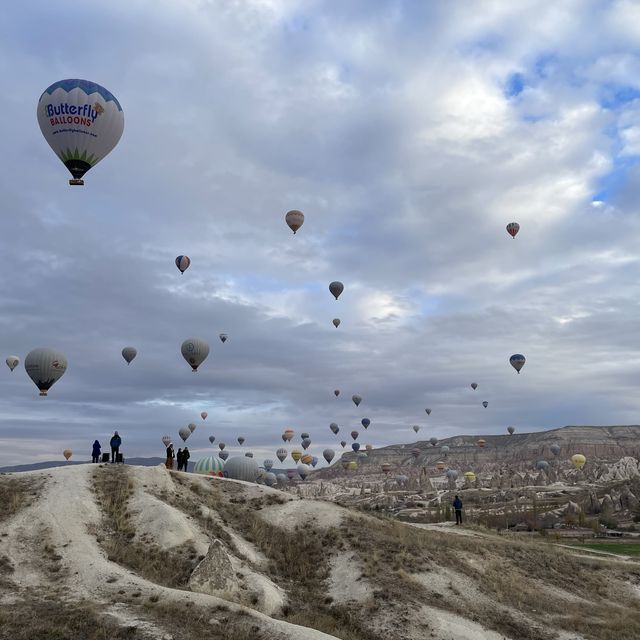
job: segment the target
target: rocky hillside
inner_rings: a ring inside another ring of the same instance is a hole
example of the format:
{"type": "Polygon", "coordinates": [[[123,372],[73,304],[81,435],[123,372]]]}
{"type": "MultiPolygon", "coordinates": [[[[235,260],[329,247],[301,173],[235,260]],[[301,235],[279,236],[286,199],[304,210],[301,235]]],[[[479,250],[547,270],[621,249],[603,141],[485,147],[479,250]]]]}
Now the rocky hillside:
{"type": "Polygon", "coordinates": [[[413,525],[316,500],[301,498],[262,486],[142,467],[87,465],[0,476],[0,498],[7,507],[0,512],[0,638],[16,640],[39,638],[127,638],[175,640],[191,637],[245,639],[442,640],[634,640],[640,637],[640,563],[603,556],[589,556],[545,542],[520,541],[478,529],[413,525]]]}

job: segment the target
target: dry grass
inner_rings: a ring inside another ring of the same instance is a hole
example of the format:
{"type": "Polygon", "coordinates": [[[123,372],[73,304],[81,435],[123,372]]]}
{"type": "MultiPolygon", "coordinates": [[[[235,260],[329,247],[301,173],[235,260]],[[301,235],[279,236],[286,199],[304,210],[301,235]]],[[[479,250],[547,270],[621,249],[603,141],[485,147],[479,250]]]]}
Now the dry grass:
{"type": "Polygon", "coordinates": [[[31,478],[18,478],[3,474],[0,478],[0,504],[3,506],[0,510],[0,522],[7,520],[21,510],[30,506],[39,495],[42,485],[42,481],[31,478]]]}
{"type": "Polygon", "coordinates": [[[161,585],[176,588],[186,588],[191,573],[201,559],[191,545],[184,545],[178,548],[167,550],[152,542],[135,540],[135,532],[128,509],[128,501],[133,492],[133,484],[127,475],[125,466],[105,467],[97,470],[93,477],[93,488],[103,512],[102,534],[96,536],[107,553],[109,560],[130,568],[146,579],[161,585]]]}

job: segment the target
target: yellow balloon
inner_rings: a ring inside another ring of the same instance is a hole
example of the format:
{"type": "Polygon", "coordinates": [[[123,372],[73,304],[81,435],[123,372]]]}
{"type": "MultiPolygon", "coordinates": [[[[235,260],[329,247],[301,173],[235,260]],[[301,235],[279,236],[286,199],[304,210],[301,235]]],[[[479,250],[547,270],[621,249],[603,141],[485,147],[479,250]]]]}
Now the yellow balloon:
{"type": "Polygon", "coordinates": [[[356,461],[349,461],[346,468],[349,470],[356,470],[358,467],[358,465],[356,461]]]}
{"type": "Polygon", "coordinates": [[[302,453],[300,450],[296,449],[295,449],[291,452],[291,456],[295,462],[297,462],[301,459],[302,455],[302,453]]]}
{"type": "Polygon", "coordinates": [[[467,481],[471,482],[475,481],[476,477],[476,475],[475,473],[471,471],[468,471],[464,473],[464,477],[467,481]]]}
{"type": "Polygon", "coordinates": [[[571,462],[576,468],[580,469],[585,465],[586,461],[586,457],[582,454],[574,454],[571,458],[571,462]]]}

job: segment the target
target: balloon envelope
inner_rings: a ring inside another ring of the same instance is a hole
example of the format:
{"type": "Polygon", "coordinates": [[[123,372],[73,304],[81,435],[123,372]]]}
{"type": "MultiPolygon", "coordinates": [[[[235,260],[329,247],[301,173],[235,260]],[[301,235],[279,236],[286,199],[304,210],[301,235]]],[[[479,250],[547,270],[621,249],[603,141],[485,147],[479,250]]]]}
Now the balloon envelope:
{"type": "Polygon", "coordinates": [[[256,461],[252,458],[244,456],[239,457],[234,457],[227,460],[224,466],[224,477],[236,480],[241,480],[247,482],[255,482],[258,476],[259,467],[256,461]]]}
{"type": "Polygon", "coordinates": [[[431,437],[429,441],[431,445],[435,447],[436,446],[438,442],[438,438],[434,437],[431,437]]]}
{"type": "Polygon", "coordinates": [[[359,432],[355,430],[353,430],[350,434],[353,439],[356,440],[358,438],[359,432]]]}
{"type": "Polygon", "coordinates": [[[187,426],[187,427],[192,434],[198,426],[194,423],[189,423],[187,426]]]}
{"type": "Polygon", "coordinates": [[[200,413],[202,420],[206,420],[207,416],[208,418],[208,413],[205,411],[204,411],[200,413]]]}
{"type": "Polygon", "coordinates": [[[553,455],[557,456],[560,454],[561,448],[558,444],[552,444],[550,447],[550,451],[551,451],[553,455]]]}
{"type": "Polygon", "coordinates": [[[356,442],[355,442],[351,445],[354,452],[358,452],[360,448],[360,444],[356,442]]]}
{"type": "Polygon", "coordinates": [[[175,258],[175,262],[176,266],[182,274],[190,267],[191,261],[189,257],[185,255],[180,255],[175,258]]]}
{"type": "Polygon", "coordinates": [[[68,460],[69,460],[72,455],[72,450],[70,449],[66,449],[63,451],[63,455],[67,461],[68,460]]]}
{"type": "Polygon", "coordinates": [[[337,434],[339,431],[339,426],[335,423],[331,423],[330,426],[330,430],[335,434],[337,434]]]}
{"type": "Polygon", "coordinates": [[[335,391],[334,389],[334,394],[337,398],[340,394],[340,390],[338,389],[337,389],[335,391]]]}
{"type": "Polygon", "coordinates": [[[229,456],[229,452],[225,451],[220,451],[218,455],[218,457],[224,461],[226,461],[229,456]]]}
{"type": "Polygon", "coordinates": [[[272,468],[274,463],[273,460],[269,459],[265,459],[263,462],[263,466],[267,472],[271,471],[272,468]]]}
{"type": "Polygon", "coordinates": [[[343,441],[340,442],[341,446],[344,448],[346,446],[347,442],[343,440],[343,441]]]}
{"type": "Polygon", "coordinates": [[[220,339],[223,344],[227,341],[228,337],[229,336],[225,333],[220,333],[219,336],[220,339]]]}
{"type": "Polygon", "coordinates": [[[218,446],[221,451],[225,449],[226,445],[224,442],[219,442],[218,446]]]}
{"type": "Polygon", "coordinates": [[[193,371],[197,371],[198,367],[202,364],[209,354],[209,345],[205,340],[197,338],[189,338],[182,343],[181,348],[181,352],[184,358],[191,366],[193,371]]]}
{"type": "Polygon", "coordinates": [[[366,429],[370,426],[371,421],[367,418],[363,418],[361,421],[362,426],[366,429]]]}
{"type": "Polygon", "coordinates": [[[416,434],[417,434],[420,429],[420,426],[416,425],[415,424],[412,428],[416,434]]]}
{"type": "Polygon", "coordinates": [[[335,451],[332,449],[325,449],[323,452],[323,456],[327,463],[331,463],[335,455],[335,451]]]}
{"type": "Polygon", "coordinates": [[[291,451],[291,456],[294,461],[297,462],[301,459],[302,455],[301,451],[297,449],[295,449],[291,451]]]}
{"type": "Polygon", "coordinates": [[[478,447],[483,448],[485,447],[486,443],[487,442],[483,439],[479,439],[477,442],[478,447]]]}
{"type": "Polygon", "coordinates": [[[352,400],[356,406],[359,406],[362,400],[362,397],[356,394],[352,396],[352,400]]]}
{"type": "Polygon", "coordinates": [[[171,442],[171,437],[167,435],[166,435],[162,437],[162,441],[165,447],[168,447],[171,442]]]}
{"type": "Polygon", "coordinates": [[[339,296],[340,296],[344,289],[344,285],[340,282],[338,281],[334,281],[330,283],[329,288],[330,291],[335,298],[337,300],[339,296]]]}
{"type": "Polygon", "coordinates": [[[287,450],[283,448],[279,448],[276,453],[276,457],[278,458],[280,462],[282,462],[286,459],[288,454],[287,450]]]}
{"type": "Polygon", "coordinates": [[[508,426],[507,429],[508,433],[512,436],[515,431],[515,428],[512,426],[508,426]]]}
{"type": "Polygon", "coordinates": [[[10,369],[12,371],[17,367],[20,361],[18,357],[16,356],[8,356],[6,359],[6,363],[7,365],[10,369]]]}
{"type": "Polygon", "coordinates": [[[210,456],[199,460],[195,463],[193,470],[194,473],[214,477],[224,477],[224,462],[218,457],[210,456]]]}
{"type": "Polygon", "coordinates": [[[427,415],[430,415],[431,413],[431,409],[429,408],[425,408],[425,413],[426,411],[427,415]]]}
{"type": "Polygon", "coordinates": [[[571,462],[576,468],[580,469],[585,465],[586,461],[586,457],[582,454],[574,454],[571,458],[571,462]]]}
{"type": "Polygon", "coordinates": [[[192,432],[191,431],[188,427],[183,427],[178,431],[179,435],[184,442],[188,439],[192,432]]]}
{"type": "Polygon", "coordinates": [[[122,348],[122,355],[127,364],[130,364],[132,360],[136,357],[137,353],[137,350],[133,347],[129,347],[122,348]]]}
{"type": "Polygon", "coordinates": [[[286,223],[295,235],[299,228],[303,225],[304,221],[304,215],[301,211],[297,210],[291,210],[286,213],[285,218],[286,223]]]}
{"type": "Polygon", "coordinates": [[[60,352],[56,350],[48,348],[37,348],[27,354],[24,364],[26,372],[40,391],[40,396],[46,396],[52,385],[63,376],[67,368],[67,361],[64,355],[60,352]]]}
{"type": "Polygon", "coordinates": [[[48,87],[40,97],[37,109],[37,119],[44,138],[72,175],[73,179],[70,184],[84,184],[82,180],[84,174],[106,156],[116,146],[122,135],[124,128],[124,116],[120,103],[107,89],[93,82],[80,79],[66,79],[57,82],[48,87]]]}
{"type": "Polygon", "coordinates": [[[334,318],[332,321],[333,324],[337,329],[341,323],[341,320],[338,318],[334,318]]]}
{"type": "Polygon", "coordinates": [[[517,234],[520,228],[520,225],[516,222],[511,222],[506,225],[506,229],[510,236],[511,235],[514,239],[517,234]]]}
{"type": "Polygon", "coordinates": [[[210,435],[208,439],[211,444],[213,444],[215,441],[215,437],[214,435],[210,435]]]}
{"type": "Polygon", "coordinates": [[[474,390],[476,390],[478,386],[478,384],[474,382],[472,383],[471,384],[471,388],[474,390]]]}
{"type": "Polygon", "coordinates": [[[517,372],[519,374],[526,361],[525,357],[521,354],[515,354],[511,356],[509,361],[511,365],[517,372]]]}
{"type": "Polygon", "coordinates": [[[241,436],[237,438],[238,443],[241,445],[245,442],[245,438],[241,436]]]}
{"type": "Polygon", "coordinates": [[[310,468],[307,464],[298,464],[297,469],[297,471],[300,476],[304,481],[309,474],[311,469],[310,468]]]}
{"type": "Polygon", "coordinates": [[[488,403],[487,401],[483,401],[482,404],[483,407],[486,408],[488,407],[488,403]]]}

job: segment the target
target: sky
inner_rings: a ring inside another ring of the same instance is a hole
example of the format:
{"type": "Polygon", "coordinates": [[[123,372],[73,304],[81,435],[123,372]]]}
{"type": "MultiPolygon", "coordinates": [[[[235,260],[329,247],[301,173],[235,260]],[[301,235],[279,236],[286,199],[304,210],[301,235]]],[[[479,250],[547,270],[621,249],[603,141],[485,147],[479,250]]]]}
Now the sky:
{"type": "Polygon", "coordinates": [[[87,459],[96,438],[105,446],[115,428],[122,434],[124,456],[164,455],[161,439],[193,421],[199,425],[187,443],[195,460],[225,441],[232,456],[250,449],[258,459],[274,457],[284,428],[310,432],[316,456],[359,428],[361,444],[415,443],[412,425],[422,426],[417,438],[504,433],[509,424],[521,432],[578,424],[638,424],[640,410],[639,256],[640,236],[640,4],[629,1],[464,1],[146,0],[90,3],[25,1],[6,6],[0,26],[0,74],[3,78],[0,246],[4,257],[0,296],[0,338],[5,355],[24,356],[36,346],[59,348],[68,358],[68,371],[43,399],[22,368],[0,371],[0,466],[58,458],[68,446],[77,460],[87,459]],[[45,88],[62,78],[85,78],[103,85],[117,97],[125,113],[124,135],[112,153],[85,176],[85,187],[69,187],[67,171],[43,139],[36,120],[37,100],[45,88]],[[212,353],[195,375],[180,355],[180,343],[192,336],[208,339],[212,353]],[[304,211],[305,224],[294,237],[283,220],[290,208],[304,211]],[[523,353],[528,361],[519,376],[508,363],[511,353],[523,353]],[[138,357],[127,368],[120,349],[136,346],[138,357]],[[193,260],[182,276],[173,261],[181,253],[193,260]],[[337,302],[327,289],[333,279],[346,285],[337,302]],[[504,227],[513,220],[522,226],[514,241],[504,227]],[[349,399],[356,392],[364,398],[358,409],[349,399]],[[372,420],[368,431],[358,426],[363,416],[372,420]],[[341,427],[337,438],[328,428],[333,421],[341,427]]]}

